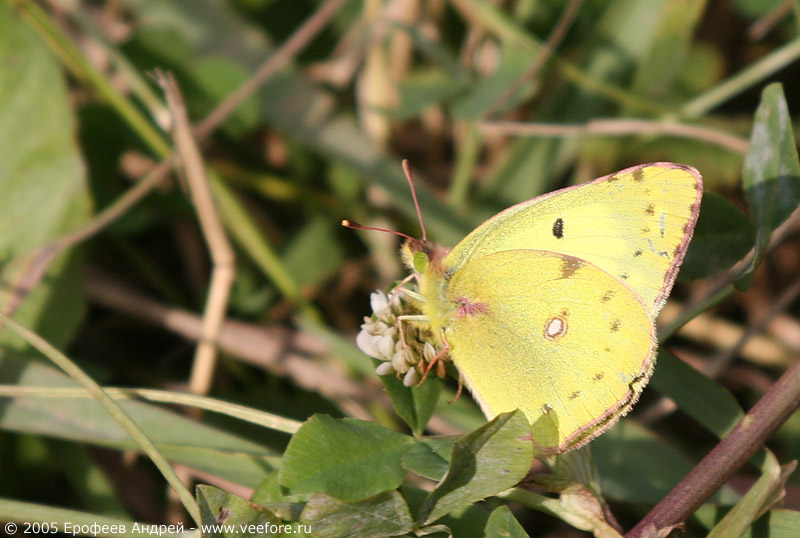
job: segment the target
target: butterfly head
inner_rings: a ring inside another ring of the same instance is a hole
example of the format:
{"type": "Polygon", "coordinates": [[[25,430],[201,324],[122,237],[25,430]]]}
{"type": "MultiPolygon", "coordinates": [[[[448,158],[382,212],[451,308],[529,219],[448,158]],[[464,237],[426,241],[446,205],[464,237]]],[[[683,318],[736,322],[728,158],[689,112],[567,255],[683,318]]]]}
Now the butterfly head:
{"type": "Polygon", "coordinates": [[[409,238],[402,245],[400,251],[401,257],[407,267],[419,274],[424,274],[431,270],[441,273],[443,267],[442,262],[449,250],[426,239],[421,239],[409,238]]]}

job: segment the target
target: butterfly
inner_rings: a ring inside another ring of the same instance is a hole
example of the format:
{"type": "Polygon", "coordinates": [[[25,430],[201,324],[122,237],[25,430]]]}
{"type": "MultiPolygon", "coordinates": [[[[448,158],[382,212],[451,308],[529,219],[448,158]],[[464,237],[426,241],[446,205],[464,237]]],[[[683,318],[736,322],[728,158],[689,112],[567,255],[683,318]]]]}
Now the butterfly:
{"type": "Polygon", "coordinates": [[[406,237],[400,253],[418,284],[418,291],[400,288],[419,312],[399,317],[400,325],[409,324],[425,329],[436,349],[442,350],[434,359],[448,355],[487,418],[519,408],[529,420],[537,455],[559,454],[580,447],[608,429],[630,410],[650,378],[656,359],[657,343],[655,321],[672,288],[691,239],[699,213],[703,187],[701,173],[688,165],[660,162],[632,167],[576,186],[555,191],[510,207],[486,221],[450,250],[426,239],[406,237]]]}

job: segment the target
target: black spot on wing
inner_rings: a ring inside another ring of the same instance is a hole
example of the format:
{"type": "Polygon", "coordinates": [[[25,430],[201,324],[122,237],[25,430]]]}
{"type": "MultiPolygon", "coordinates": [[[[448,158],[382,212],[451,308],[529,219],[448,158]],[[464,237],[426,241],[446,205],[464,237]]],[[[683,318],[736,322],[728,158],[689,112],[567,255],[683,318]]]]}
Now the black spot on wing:
{"type": "Polygon", "coordinates": [[[564,230],[564,223],[563,219],[559,217],[555,221],[553,225],[552,232],[554,236],[559,239],[563,238],[564,230]]]}

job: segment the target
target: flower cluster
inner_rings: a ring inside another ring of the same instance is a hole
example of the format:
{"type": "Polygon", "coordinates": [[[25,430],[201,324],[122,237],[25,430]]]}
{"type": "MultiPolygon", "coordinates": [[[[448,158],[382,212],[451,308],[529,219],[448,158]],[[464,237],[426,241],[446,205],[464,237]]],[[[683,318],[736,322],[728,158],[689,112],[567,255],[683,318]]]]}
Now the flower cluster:
{"type": "Polygon", "coordinates": [[[418,383],[430,362],[437,356],[438,351],[430,341],[431,337],[430,330],[423,323],[408,321],[403,323],[401,332],[398,317],[405,315],[420,315],[418,310],[397,288],[388,294],[378,291],[371,294],[370,298],[372,313],[372,317],[365,317],[356,341],[359,348],[369,356],[384,361],[376,369],[377,375],[388,375],[396,372],[398,376],[402,375],[404,386],[412,386],[418,383]]]}

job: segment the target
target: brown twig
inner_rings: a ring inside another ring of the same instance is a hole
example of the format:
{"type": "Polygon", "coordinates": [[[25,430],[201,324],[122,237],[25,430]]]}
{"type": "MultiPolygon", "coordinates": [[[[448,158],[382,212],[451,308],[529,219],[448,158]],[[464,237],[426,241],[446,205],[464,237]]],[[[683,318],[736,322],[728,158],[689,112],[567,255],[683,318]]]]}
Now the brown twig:
{"type": "MultiPolygon", "coordinates": [[[[320,394],[334,402],[351,416],[368,419],[372,416],[366,409],[376,402],[384,401],[388,407],[386,395],[376,387],[355,381],[335,370],[325,367],[323,362],[309,359],[306,355],[322,355],[329,352],[328,346],[309,333],[293,331],[282,327],[263,327],[226,319],[222,324],[217,340],[219,349],[226,354],[275,374],[292,378],[296,385],[306,390],[320,394]]],[[[93,302],[172,332],[192,342],[199,342],[202,336],[203,323],[200,317],[192,312],[167,306],[146,297],[119,283],[107,275],[95,270],[87,270],[85,281],[87,297],[93,302]]]]}
{"type": "Polygon", "coordinates": [[[190,393],[202,395],[207,394],[211,386],[216,360],[216,345],[220,327],[227,311],[228,302],[235,275],[235,255],[227,236],[212,195],[201,154],[194,138],[183,98],[172,74],[156,71],[156,79],[164,92],[173,122],[173,134],[176,149],[181,161],[191,196],[212,261],[211,281],[203,318],[202,336],[197,347],[190,379],[190,393]]]}
{"type": "Polygon", "coordinates": [[[652,135],[659,134],[701,140],[724,148],[739,154],[745,154],[749,145],[749,141],[741,137],[703,126],[664,121],[627,119],[616,120],[605,119],[591,121],[583,125],[566,125],[493,121],[486,121],[479,123],[479,129],[484,134],[542,137],[591,136],[622,136],[639,134],[652,135]]]}

